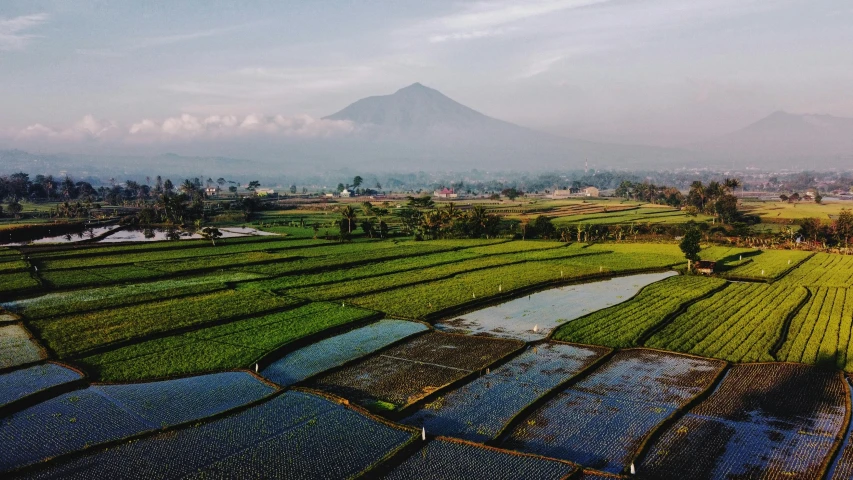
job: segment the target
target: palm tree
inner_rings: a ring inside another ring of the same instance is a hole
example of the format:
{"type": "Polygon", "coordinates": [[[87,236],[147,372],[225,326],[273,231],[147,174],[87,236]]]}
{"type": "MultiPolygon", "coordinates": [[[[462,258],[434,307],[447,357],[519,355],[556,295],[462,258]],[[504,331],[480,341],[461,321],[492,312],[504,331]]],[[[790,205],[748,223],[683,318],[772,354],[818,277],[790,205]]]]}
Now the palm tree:
{"type": "Polygon", "coordinates": [[[341,212],[343,219],[347,221],[348,225],[348,233],[352,233],[352,227],[357,217],[356,213],[353,207],[348,205],[342,209],[341,212]]]}
{"type": "Polygon", "coordinates": [[[191,180],[187,179],[185,179],[185,180],[181,185],[179,188],[182,193],[184,193],[189,196],[193,196],[192,195],[196,188],[194,184],[191,180]]]}

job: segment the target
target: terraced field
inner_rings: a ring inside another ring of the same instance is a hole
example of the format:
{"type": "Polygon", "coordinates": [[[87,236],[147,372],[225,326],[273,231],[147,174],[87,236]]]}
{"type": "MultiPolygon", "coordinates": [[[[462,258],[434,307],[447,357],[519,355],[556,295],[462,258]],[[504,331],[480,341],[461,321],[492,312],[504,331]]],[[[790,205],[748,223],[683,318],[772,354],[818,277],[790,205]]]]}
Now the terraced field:
{"type": "MultiPolygon", "coordinates": [[[[615,243],[589,245],[539,241],[357,241],[341,244],[299,237],[231,238],[214,247],[205,241],[0,249],[0,470],[7,478],[91,478],[93,472],[112,478],[520,478],[613,479],[634,471],[639,478],[848,478],[851,470],[850,386],[839,370],[853,371],[850,348],[853,319],[850,256],[711,247],[701,253],[723,266],[713,278],[678,273],[686,263],[677,245],[615,243]],[[559,285],[550,295],[592,286],[572,284],[607,279],[636,286],[629,292],[604,288],[601,306],[583,295],[566,297],[572,305],[533,302],[534,292],[559,285]],[[492,324],[463,324],[494,304],[492,324]]],[[[607,211],[599,205],[579,207],[576,213],[585,216],[679,218],[665,209],[607,211]]],[[[307,229],[280,225],[281,233],[307,229]]]]}

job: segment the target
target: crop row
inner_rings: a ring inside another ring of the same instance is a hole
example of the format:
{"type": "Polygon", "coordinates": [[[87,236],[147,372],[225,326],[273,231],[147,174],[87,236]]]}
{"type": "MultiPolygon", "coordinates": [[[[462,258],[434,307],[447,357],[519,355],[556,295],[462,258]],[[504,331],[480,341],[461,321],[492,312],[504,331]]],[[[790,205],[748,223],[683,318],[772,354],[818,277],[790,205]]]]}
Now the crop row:
{"type": "Polygon", "coordinates": [[[620,348],[636,346],[642,335],[676,312],[684,303],[707,294],[724,284],[723,280],[693,276],[677,276],[660,281],[646,287],[631,300],[593,313],[568,323],[557,329],[553,336],[557,340],[604,345],[620,348]]]}
{"type": "Polygon", "coordinates": [[[286,478],[290,479],[347,478],[358,476],[417,438],[417,433],[412,430],[376,420],[348,407],[319,396],[300,391],[289,391],[262,404],[207,423],[157,435],[58,463],[49,464],[33,478],[89,479],[93,471],[105,478],[149,479],[154,478],[286,478]]]}
{"type": "Polygon", "coordinates": [[[580,249],[561,248],[542,251],[483,256],[478,258],[473,258],[463,261],[422,268],[415,271],[407,271],[391,274],[387,274],[367,279],[358,279],[338,282],[334,284],[325,286],[321,289],[307,287],[285,291],[287,294],[317,300],[331,300],[350,297],[355,297],[386,289],[421,283],[463,273],[484,269],[515,264],[520,264],[546,258],[555,259],[562,259],[584,255],[580,249]]]}
{"type": "Polygon", "coordinates": [[[262,376],[279,385],[290,386],[322,372],[367,355],[414,334],[426,331],[428,328],[422,323],[390,319],[384,320],[319,341],[295,351],[272,363],[260,372],[262,376]]]}
{"type": "Polygon", "coordinates": [[[793,285],[824,287],[847,287],[853,284],[853,256],[817,253],[785,276],[781,281],[793,285]]]}
{"type": "Polygon", "coordinates": [[[424,318],[432,314],[472,302],[498,297],[517,290],[575,279],[601,277],[619,273],[663,268],[668,265],[666,256],[652,257],[639,257],[614,253],[598,255],[584,255],[551,260],[531,261],[459,274],[450,278],[407,286],[379,293],[351,297],[350,301],[356,304],[393,315],[408,318],[424,318]]]}
{"type": "Polygon", "coordinates": [[[532,480],[561,479],[568,478],[578,467],[570,463],[488,447],[451,438],[439,438],[430,442],[419,451],[413,454],[383,478],[387,480],[407,480],[416,478],[430,480],[451,479],[518,479],[522,478],[532,480]]]}
{"type": "Polygon", "coordinates": [[[18,324],[0,325],[0,368],[5,368],[41,360],[45,358],[45,353],[33,340],[30,335],[24,327],[18,324]]]}
{"type": "Polygon", "coordinates": [[[96,255],[90,251],[83,251],[85,255],[70,257],[60,256],[56,258],[45,256],[37,259],[42,270],[76,269],[96,265],[102,266],[156,261],[189,260],[196,258],[212,259],[219,256],[245,254],[256,252],[279,252],[283,253],[293,249],[303,249],[310,246],[328,244],[328,242],[317,240],[283,240],[271,241],[267,240],[245,243],[227,243],[213,246],[208,242],[205,247],[192,246],[188,248],[172,248],[165,251],[159,250],[146,252],[118,254],[106,251],[103,255],[96,255]]]}
{"type": "Polygon", "coordinates": [[[82,375],[76,371],[55,363],[46,363],[16,370],[0,375],[0,408],[20,399],[54,387],[81,379],[82,375]]]}
{"type": "Polygon", "coordinates": [[[427,404],[402,422],[424,428],[433,435],[441,435],[479,442],[493,440],[511,419],[540,397],[578,373],[608,352],[607,348],[585,347],[556,343],[536,344],[506,363],[460,388],[439,397],[427,404]]]}
{"type": "Polygon", "coordinates": [[[341,370],[321,375],[310,382],[310,387],[332,392],[371,408],[389,410],[402,409],[420,400],[431,393],[489,365],[524,346],[521,341],[430,332],[407,341],[341,370]]]}
{"type": "Polygon", "coordinates": [[[502,445],[507,448],[575,462],[612,473],[621,473],[626,470],[634,454],[647,436],[659,423],[712,385],[724,366],[722,362],[648,350],[622,350],[587,377],[559,394],[536,411],[513,430],[502,445]]]}
{"type": "Polygon", "coordinates": [[[853,354],[850,350],[853,309],[853,297],[846,288],[812,287],[812,295],[809,301],[792,320],[788,335],[777,356],[779,360],[834,366],[847,370],[853,369],[853,354]]]}
{"type": "Polygon", "coordinates": [[[764,250],[760,254],[749,257],[752,261],[737,267],[725,273],[724,276],[734,278],[764,280],[777,278],[786,272],[792,269],[812,255],[810,252],[781,250],[764,250]]]}
{"type": "Polygon", "coordinates": [[[783,333],[786,320],[809,294],[804,287],[790,288],[784,285],[772,285],[735,283],[712,296],[694,304],[646,342],[647,346],[725,359],[736,362],[755,361],[773,361],[772,349],[783,333]]]}
{"type": "Polygon", "coordinates": [[[333,328],[364,320],[375,314],[366,310],[325,303],[315,303],[285,311],[206,328],[183,334],[153,339],[84,358],[79,361],[92,370],[102,381],[131,381],[177,375],[194,374],[232,368],[247,367],[269,353],[299,339],[333,328]]]}
{"type": "Polygon", "coordinates": [[[40,286],[38,281],[33,278],[29,272],[5,272],[0,275],[0,295],[12,294],[13,293],[37,288],[40,286]]]}
{"type": "Polygon", "coordinates": [[[228,274],[216,274],[182,279],[106,287],[92,289],[50,293],[39,297],[4,303],[2,306],[29,319],[39,319],[105,308],[116,307],[132,303],[139,303],[223,289],[225,283],[257,278],[258,275],[235,273],[228,274]]]}
{"type": "Polygon", "coordinates": [[[653,445],[641,464],[637,465],[637,472],[647,478],[821,478],[830,456],[841,437],[845,421],[847,390],[839,373],[801,365],[777,364],[738,365],[733,367],[710,397],[693,408],[666,431],[653,445]]]}
{"type": "Polygon", "coordinates": [[[66,393],[10,415],[0,423],[0,438],[6,450],[0,457],[0,471],[14,470],[61,455],[79,451],[101,443],[119,440],[144,432],[197,420],[261,399],[273,393],[275,389],[244,372],[226,372],[209,376],[135,385],[101,385],[66,393]]]}
{"type": "Polygon", "coordinates": [[[199,326],[212,322],[220,322],[258,314],[262,312],[283,308],[296,304],[297,300],[259,291],[253,292],[225,290],[183,298],[162,300],[150,303],[38,320],[31,323],[42,339],[62,358],[97,347],[117,342],[188,327],[199,326]]]}

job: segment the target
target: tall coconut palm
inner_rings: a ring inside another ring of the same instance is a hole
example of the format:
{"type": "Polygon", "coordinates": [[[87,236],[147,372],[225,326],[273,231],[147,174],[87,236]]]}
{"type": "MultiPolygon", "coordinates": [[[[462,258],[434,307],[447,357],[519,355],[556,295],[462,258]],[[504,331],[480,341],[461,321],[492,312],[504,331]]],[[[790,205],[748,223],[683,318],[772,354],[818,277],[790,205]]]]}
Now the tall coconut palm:
{"type": "Polygon", "coordinates": [[[348,205],[342,209],[341,212],[343,219],[347,221],[348,225],[348,233],[352,233],[352,228],[357,218],[355,210],[352,206],[348,205]]]}

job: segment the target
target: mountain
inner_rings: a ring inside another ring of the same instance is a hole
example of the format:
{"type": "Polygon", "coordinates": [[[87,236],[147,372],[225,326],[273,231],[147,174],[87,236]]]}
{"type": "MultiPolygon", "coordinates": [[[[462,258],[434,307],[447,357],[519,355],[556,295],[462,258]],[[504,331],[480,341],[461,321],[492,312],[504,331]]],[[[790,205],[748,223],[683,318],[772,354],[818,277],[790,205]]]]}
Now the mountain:
{"type": "Polygon", "coordinates": [[[436,90],[417,82],[390,95],[366,97],[323,119],[353,122],[358,127],[357,134],[347,139],[348,155],[357,160],[382,164],[392,160],[397,168],[410,169],[441,168],[461,170],[474,168],[498,170],[536,170],[556,168],[579,168],[587,161],[598,167],[647,167],[681,165],[687,156],[681,151],[654,147],[600,143],[561,137],[533,130],[485,115],[455,101],[436,90]]]}
{"type": "Polygon", "coordinates": [[[782,111],[777,111],[743,128],[718,138],[690,146],[692,150],[717,157],[727,157],[733,159],[745,159],[764,166],[780,165],[807,168],[849,167],[853,156],[853,119],[827,115],[805,114],[795,114],[782,111]]]}

